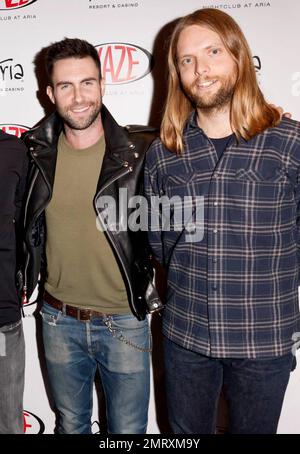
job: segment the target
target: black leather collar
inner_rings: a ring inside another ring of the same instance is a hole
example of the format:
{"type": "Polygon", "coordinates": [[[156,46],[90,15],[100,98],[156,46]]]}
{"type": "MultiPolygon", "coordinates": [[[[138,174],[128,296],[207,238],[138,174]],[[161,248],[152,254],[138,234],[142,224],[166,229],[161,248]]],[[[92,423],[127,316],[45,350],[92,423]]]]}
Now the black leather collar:
{"type": "MultiPolygon", "coordinates": [[[[39,145],[43,146],[36,149],[37,153],[49,150],[50,149],[56,148],[59,136],[63,128],[63,123],[58,113],[54,112],[43,122],[38,126],[25,134],[24,139],[26,143],[39,145]]],[[[106,107],[102,104],[101,114],[104,131],[106,146],[108,151],[118,152],[127,151],[130,144],[129,135],[126,129],[118,125],[106,107]]]]}

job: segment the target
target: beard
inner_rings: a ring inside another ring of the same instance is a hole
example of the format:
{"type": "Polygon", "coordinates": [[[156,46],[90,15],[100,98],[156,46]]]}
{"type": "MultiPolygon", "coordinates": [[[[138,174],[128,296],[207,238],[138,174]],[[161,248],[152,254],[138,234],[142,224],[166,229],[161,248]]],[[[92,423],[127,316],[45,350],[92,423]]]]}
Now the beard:
{"type": "Polygon", "coordinates": [[[92,108],[87,117],[79,118],[74,118],[71,109],[76,107],[76,105],[73,105],[67,108],[63,109],[57,108],[57,110],[64,122],[70,129],[77,130],[84,130],[90,127],[95,121],[98,117],[100,113],[102,104],[100,99],[97,101],[90,104],[92,108]]]}
{"type": "Polygon", "coordinates": [[[225,79],[217,79],[222,82],[220,88],[216,92],[212,93],[201,93],[197,85],[200,82],[197,80],[192,84],[183,86],[186,95],[194,106],[198,108],[207,112],[218,110],[222,110],[226,106],[230,105],[234,92],[235,85],[236,81],[236,77],[228,77],[225,79]]]}

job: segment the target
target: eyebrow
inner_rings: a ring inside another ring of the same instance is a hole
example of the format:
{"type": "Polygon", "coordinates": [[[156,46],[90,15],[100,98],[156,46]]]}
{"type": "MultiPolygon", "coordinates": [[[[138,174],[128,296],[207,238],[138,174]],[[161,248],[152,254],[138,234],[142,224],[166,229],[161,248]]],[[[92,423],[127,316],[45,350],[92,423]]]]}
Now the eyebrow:
{"type": "MultiPolygon", "coordinates": [[[[209,45],[204,48],[204,50],[209,50],[215,47],[223,46],[224,48],[224,44],[220,41],[221,42],[217,42],[209,45]]],[[[187,54],[180,55],[179,54],[177,58],[182,58],[194,55],[191,53],[185,53],[187,54]]]]}
{"type": "MultiPolygon", "coordinates": [[[[71,84],[72,86],[73,82],[66,80],[65,81],[61,81],[56,84],[57,87],[62,86],[60,85],[71,84]]],[[[90,81],[97,81],[98,79],[94,77],[90,77],[88,78],[83,79],[79,82],[82,83],[90,81]]]]}

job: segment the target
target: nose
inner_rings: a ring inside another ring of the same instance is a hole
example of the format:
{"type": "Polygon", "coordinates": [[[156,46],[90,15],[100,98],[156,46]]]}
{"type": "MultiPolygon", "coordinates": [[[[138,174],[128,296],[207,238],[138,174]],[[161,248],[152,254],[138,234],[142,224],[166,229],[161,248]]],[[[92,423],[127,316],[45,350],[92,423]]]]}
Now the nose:
{"type": "Polygon", "coordinates": [[[83,98],[81,90],[81,87],[80,86],[76,87],[75,85],[74,90],[74,100],[76,103],[80,103],[81,102],[83,98]]]}
{"type": "Polygon", "coordinates": [[[201,60],[199,57],[195,62],[195,75],[200,76],[205,75],[209,72],[210,68],[208,63],[206,59],[202,57],[201,60]]]}

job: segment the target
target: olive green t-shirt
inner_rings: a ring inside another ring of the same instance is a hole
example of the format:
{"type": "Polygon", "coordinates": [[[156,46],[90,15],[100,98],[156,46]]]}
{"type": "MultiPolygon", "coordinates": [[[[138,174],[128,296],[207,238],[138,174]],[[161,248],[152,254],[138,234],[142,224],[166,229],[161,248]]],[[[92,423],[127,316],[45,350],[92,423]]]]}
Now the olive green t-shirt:
{"type": "Polygon", "coordinates": [[[122,314],[130,312],[125,285],[112,250],[104,233],[96,228],[96,215],[93,204],[105,149],[105,143],[104,136],[94,145],[86,149],[74,149],[67,142],[65,136],[61,133],[58,144],[58,152],[53,193],[52,199],[46,209],[46,218],[47,238],[46,242],[47,276],[45,288],[52,296],[68,304],[107,313],[122,314]]]}

